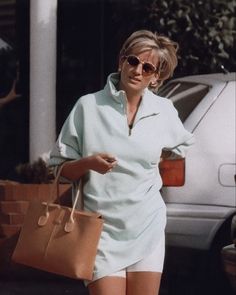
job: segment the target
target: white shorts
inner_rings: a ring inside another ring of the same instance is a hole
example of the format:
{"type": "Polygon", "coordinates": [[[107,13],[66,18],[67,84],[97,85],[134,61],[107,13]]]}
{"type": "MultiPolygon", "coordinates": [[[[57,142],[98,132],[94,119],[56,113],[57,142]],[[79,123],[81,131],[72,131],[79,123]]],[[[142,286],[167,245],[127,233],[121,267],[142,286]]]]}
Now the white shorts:
{"type": "MultiPolygon", "coordinates": [[[[158,272],[162,273],[163,269],[165,253],[165,235],[163,232],[163,235],[160,240],[157,246],[148,256],[137,262],[127,267],[126,268],[116,272],[108,275],[109,277],[112,276],[116,276],[126,278],[126,273],[129,272],[146,272],[144,271],[151,272],[158,272]]],[[[85,285],[87,285],[93,281],[84,281],[85,285]]]]}

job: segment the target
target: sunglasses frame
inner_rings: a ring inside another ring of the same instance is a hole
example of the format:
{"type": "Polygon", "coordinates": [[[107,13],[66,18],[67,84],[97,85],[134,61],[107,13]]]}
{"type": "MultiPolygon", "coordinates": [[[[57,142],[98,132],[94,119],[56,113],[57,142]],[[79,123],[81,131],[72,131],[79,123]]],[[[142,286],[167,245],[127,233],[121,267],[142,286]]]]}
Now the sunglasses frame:
{"type": "Polygon", "coordinates": [[[142,66],[142,72],[144,76],[148,76],[153,74],[158,71],[157,70],[157,69],[152,63],[148,62],[145,62],[141,61],[139,57],[133,54],[126,56],[125,54],[124,57],[127,61],[128,64],[132,67],[137,67],[141,62],[142,66]],[[129,58],[133,58],[137,60],[137,64],[133,64],[129,62],[129,58]],[[152,71],[146,71],[145,69],[145,65],[147,65],[150,69],[152,71]]]}

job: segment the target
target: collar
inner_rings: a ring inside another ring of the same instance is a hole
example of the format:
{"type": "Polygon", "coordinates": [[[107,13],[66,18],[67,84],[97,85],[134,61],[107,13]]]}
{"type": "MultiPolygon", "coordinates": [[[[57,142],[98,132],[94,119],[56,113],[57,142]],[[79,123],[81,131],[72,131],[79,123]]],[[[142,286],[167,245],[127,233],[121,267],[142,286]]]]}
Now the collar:
{"type": "MultiPolygon", "coordinates": [[[[158,101],[158,96],[156,95],[147,88],[145,88],[143,93],[142,98],[137,115],[140,118],[159,114],[160,112],[158,101]]],[[[124,90],[117,90],[117,86],[119,82],[120,77],[120,73],[113,73],[109,75],[107,79],[107,83],[104,89],[115,102],[119,104],[123,104],[126,105],[127,103],[127,99],[126,94],[124,90]]]]}
{"type": "Polygon", "coordinates": [[[107,92],[108,92],[109,96],[114,99],[115,102],[119,103],[123,103],[127,100],[125,91],[123,90],[117,90],[118,85],[120,78],[120,74],[118,73],[113,73],[109,75],[107,79],[107,83],[104,90],[107,92]]]}

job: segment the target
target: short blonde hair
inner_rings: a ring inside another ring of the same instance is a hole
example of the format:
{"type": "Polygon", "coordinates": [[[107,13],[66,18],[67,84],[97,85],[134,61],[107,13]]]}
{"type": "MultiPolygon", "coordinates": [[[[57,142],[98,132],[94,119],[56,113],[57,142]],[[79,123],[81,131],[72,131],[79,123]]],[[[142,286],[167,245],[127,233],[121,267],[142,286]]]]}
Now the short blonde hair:
{"type": "Polygon", "coordinates": [[[140,30],[133,33],[127,38],[122,47],[119,56],[119,61],[125,56],[131,54],[134,50],[140,53],[152,49],[156,50],[159,58],[159,62],[156,66],[159,77],[155,84],[154,82],[148,87],[154,90],[161,86],[165,80],[171,77],[178,63],[177,54],[178,48],[179,48],[177,43],[169,39],[168,37],[159,35],[155,32],[154,33],[148,30],[140,30]]]}

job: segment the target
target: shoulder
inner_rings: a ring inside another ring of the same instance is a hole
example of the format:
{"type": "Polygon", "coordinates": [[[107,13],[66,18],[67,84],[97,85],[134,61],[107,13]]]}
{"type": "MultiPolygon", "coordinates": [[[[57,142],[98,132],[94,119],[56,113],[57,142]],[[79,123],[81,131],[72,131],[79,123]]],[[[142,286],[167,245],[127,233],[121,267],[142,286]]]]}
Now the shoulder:
{"type": "Polygon", "coordinates": [[[174,111],[175,112],[176,110],[171,100],[167,98],[163,97],[160,96],[156,94],[149,90],[147,90],[145,94],[145,95],[147,98],[149,105],[155,109],[157,109],[172,112],[174,111]]]}
{"type": "Polygon", "coordinates": [[[96,92],[87,94],[80,97],[79,97],[74,106],[73,109],[74,112],[79,112],[79,111],[92,109],[98,105],[102,103],[102,101],[104,98],[104,91],[102,90],[96,92]]]}
{"type": "Polygon", "coordinates": [[[103,95],[103,90],[102,90],[92,93],[87,94],[80,97],[77,101],[75,105],[80,106],[86,106],[91,104],[95,104],[97,100],[98,99],[99,99],[103,96],[102,93],[103,95]]]}

